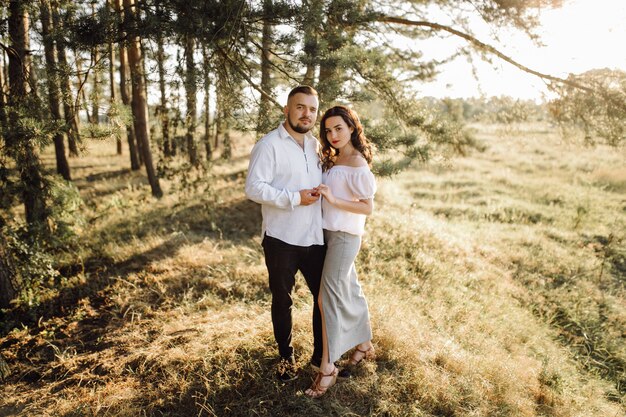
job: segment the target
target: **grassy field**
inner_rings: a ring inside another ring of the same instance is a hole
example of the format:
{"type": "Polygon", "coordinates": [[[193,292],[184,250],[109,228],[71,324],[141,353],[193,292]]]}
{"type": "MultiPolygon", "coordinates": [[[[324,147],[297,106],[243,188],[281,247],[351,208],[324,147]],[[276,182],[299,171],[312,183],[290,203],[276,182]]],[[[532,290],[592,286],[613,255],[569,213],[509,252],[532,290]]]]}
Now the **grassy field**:
{"type": "Polygon", "coordinates": [[[361,367],[352,379],[341,382],[319,401],[304,396],[312,375],[306,365],[311,353],[311,300],[302,278],[296,288],[294,341],[302,371],[297,381],[283,386],[272,377],[276,356],[269,311],[270,299],[260,243],[260,209],[242,194],[248,152],[253,140],[245,137],[236,144],[233,162],[216,162],[211,173],[192,172],[162,182],[167,195],[157,202],[151,198],[143,174],[128,171],[126,156],[115,156],[113,143],[92,143],[87,157],[72,161],[73,174],[84,201],[80,253],[64,261],[65,278],[36,313],[8,312],[7,318],[25,323],[0,338],[0,348],[15,371],[2,388],[0,416],[301,416],[625,416],[626,412],[626,176],[624,149],[590,148],[564,141],[544,126],[527,126],[516,132],[480,125],[476,135],[486,149],[463,158],[442,159],[379,182],[375,213],[371,216],[357,265],[370,308],[378,359],[361,367]]]}

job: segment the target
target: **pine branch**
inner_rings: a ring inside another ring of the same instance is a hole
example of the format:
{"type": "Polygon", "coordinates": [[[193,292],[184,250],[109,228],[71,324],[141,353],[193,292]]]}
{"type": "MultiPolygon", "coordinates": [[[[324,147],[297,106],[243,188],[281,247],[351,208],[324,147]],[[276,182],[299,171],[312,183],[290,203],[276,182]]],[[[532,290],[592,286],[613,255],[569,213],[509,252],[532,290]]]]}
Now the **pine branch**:
{"type": "Polygon", "coordinates": [[[232,64],[232,68],[236,70],[248,83],[252,87],[269,100],[275,105],[282,110],[283,107],[273,96],[263,90],[258,84],[254,83],[247,73],[241,70],[238,64],[220,47],[216,46],[216,51],[225,59],[232,64]]]}
{"type": "Polygon", "coordinates": [[[595,90],[574,81],[554,76],[534,70],[516,61],[512,58],[504,54],[494,47],[479,40],[473,36],[448,26],[436,23],[425,21],[416,21],[393,16],[382,15],[375,19],[379,22],[412,26],[416,26],[427,27],[437,31],[444,31],[452,34],[464,39],[479,49],[493,54],[523,71],[541,78],[547,80],[567,85],[594,94],[595,90]]]}

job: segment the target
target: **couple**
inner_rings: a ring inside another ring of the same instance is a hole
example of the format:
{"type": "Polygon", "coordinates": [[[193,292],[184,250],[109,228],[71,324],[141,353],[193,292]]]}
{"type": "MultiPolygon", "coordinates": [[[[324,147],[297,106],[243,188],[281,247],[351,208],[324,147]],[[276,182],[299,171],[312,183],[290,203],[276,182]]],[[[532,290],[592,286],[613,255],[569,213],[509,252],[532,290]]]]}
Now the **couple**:
{"type": "Polygon", "coordinates": [[[314,348],[310,364],[318,371],[313,384],[305,393],[311,397],[319,397],[336,382],[339,372],[335,363],[345,351],[355,348],[348,363],[355,365],[366,359],[374,359],[374,348],[367,304],[358,282],[354,262],[359,250],[366,218],[372,211],[376,182],[369,168],[372,158],[371,145],[363,133],[362,126],[355,112],[343,106],[332,107],[322,117],[320,131],[321,145],[310,132],[314,128],[318,111],[318,94],[311,86],[298,86],[289,93],[284,112],[286,120],[256,143],[251,153],[246,186],[246,197],[262,205],[262,241],[272,297],[271,316],[280,358],[277,375],[283,383],[297,378],[292,340],[292,295],[296,272],[300,270],[314,298],[313,313],[314,348]]]}

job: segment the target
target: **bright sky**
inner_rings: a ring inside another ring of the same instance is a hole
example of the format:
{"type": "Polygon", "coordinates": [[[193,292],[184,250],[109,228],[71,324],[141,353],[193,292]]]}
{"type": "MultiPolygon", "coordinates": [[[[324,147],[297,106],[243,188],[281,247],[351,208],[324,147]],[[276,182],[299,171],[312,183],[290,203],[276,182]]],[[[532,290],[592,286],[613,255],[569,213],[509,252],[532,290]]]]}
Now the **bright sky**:
{"type": "MultiPolygon", "coordinates": [[[[503,39],[501,51],[523,65],[541,72],[566,78],[569,73],[579,73],[595,68],[610,68],[626,70],[626,55],[624,45],[626,38],[626,0],[565,0],[562,8],[541,10],[542,27],[538,31],[545,46],[539,48],[526,38],[519,36],[503,39]]],[[[525,73],[509,64],[496,58],[489,64],[478,59],[474,61],[480,83],[473,78],[471,66],[467,64],[465,57],[447,64],[435,82],[420,86],[420,94],[441,97],[467,97],[485,95],[507,95],[515,97],[535,99],[540,98],[543,92],[547,91],[543,82],[538,78],[525,73]]]]}

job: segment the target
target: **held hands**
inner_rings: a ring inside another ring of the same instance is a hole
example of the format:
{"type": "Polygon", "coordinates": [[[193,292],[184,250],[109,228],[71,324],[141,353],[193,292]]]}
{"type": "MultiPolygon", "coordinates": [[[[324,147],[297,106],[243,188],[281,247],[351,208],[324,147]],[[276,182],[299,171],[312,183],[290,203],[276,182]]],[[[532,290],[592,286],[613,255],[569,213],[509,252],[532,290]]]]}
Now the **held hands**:
{"type": "Polygon", "coordinates": [[[324,197],[330,204],[335,205],[337,201],[336,197],[332,193],[331,189],[325,184],[321,184],[313,189],[304,189],[299,191],[301,199],[300,205],[307,206],[314,203],[319,200],[320,196],[324,196],[324,197]]]}
{"type": "Polygon", "coordinates": [[[326,201],[332,205],[335,205],[337,202],[337,198],[332,194],[332,190],[328,186],[324,184],[320,184],[317,188],[313,188],[326,199],[326,201]]]}
{"type": "Polygon", "coordinates": [[[313,189],[304,189],[299,191],[301,202],[300,200],[300,205],[305,206],[307,206],[314,203],[319,200],[320,196],[319,192],[317,191],[317,187],[313,189]]]}

